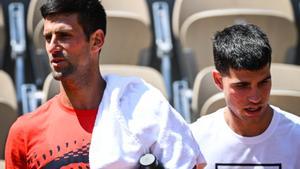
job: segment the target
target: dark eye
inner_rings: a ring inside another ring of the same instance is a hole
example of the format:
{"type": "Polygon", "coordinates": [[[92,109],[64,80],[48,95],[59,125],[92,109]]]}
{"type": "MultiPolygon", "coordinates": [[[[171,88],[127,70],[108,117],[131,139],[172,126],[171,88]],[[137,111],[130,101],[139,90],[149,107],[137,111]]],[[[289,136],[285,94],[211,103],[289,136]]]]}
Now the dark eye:
{"type": "Polygon", "coordinates": [[[265,80],[261,82],[260,81],[260,85],[265,85],[270,84],[268,83],[272,80],[268,79],[266,80],[265,80]]]}
{"type": "Polygon", "coordinates": [[[248,87],[248,84],[244,83],[239,83],[235,84],[235,87],[238,89],[244,89],[248,87]]]}
{"type": "Polygon", "coordinates": [[[45,35],[44,37],[46,42],[48,43],[52,42],[51,41],[52,36],[50,35],[45,35]]]}
{"type": "Polygon", "coordinates": [[[61,40],[68,39],[71,35],[67,33],[61,33],[58,35],[61,40]]]}

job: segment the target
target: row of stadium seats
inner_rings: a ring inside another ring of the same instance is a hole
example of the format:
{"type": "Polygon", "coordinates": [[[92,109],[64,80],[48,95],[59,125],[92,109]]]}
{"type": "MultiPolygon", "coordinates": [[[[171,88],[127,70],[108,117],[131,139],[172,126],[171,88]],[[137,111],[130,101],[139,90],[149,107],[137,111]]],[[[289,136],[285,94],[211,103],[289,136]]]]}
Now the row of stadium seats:
{"type": "MultiPolygon", "coordinates": [[[[298,34],[294,16],[293,7],[291,1],[283,0],[278,0],[275,4],[270,0],[255,0],[251,1],[237,0],[228,0],[224,1],[212,0],[176,0],[174,3],[174,9],[172,12],[172,26],[170,21],[170,33],[174,32],[174,36],[182,46],[182,52],[178,55],[182,73],[184,78],[188,80],[189,86],[193,85],[196,74],[205,67],[213,65],[211,38],[216,31],[235,23],[252,23],[261,27],[268,34],[273,51],[273,57],[272,62],[296,64],[296,51],[298,34]]],[[[158,56],[154,54],[146,54],[145,49],[149,49],[153,43],[152,39],[157,42],[157,38],[151,31],[151,24],[152,22],[149,9],[154,8],[154,6],[147,7],[147,1],[133,0],[122,2],[106,0],[101,1],[107,11],[108,19],[108,32],[106,38],[106,42],[102,51],[100,59],[100,64],[119,64],[142,65],[149,66],[149,57],[158,56]]],[[[27,18],[27,29],[36,54],[45,53],[42,34],[43,28],[43,21],[39,11],[40,6],[46,0],[31,0],[29,6],[27,18]]],[[[169,69],[166,74],[161,70],[166,83],[168,95],[171,97],[172,83],[167,74],[171,74],[169,69]]],[[[37,59],[46,58],[48,57],[35,57],[37,59]]],[[[47,68],[47,64],[39,69],[47,68]]],[[[49,71],[40,71],[48,73],[49,71]]],[[[157,30],[153,30],[155,34],[157,30]]],[[[176,59],[169,57],[169,59],[176,59]]],[[[42,63],[48,63],[44,61],[42,63]]]]}
{"type": "MultiPolygon", "coordinates": [[[[291,1],[287,0],[277,0],[275,4],[272,0],[253,0],[249,1],[241,0],[176,0],[174,5],[173,26],[174,34],[181,41],[183,48],[183,60],[187,62],[186,65],[194,64],[196,69],[188,72],[189,76],[189,81],[192,83],[198,71],[208,66],[213,65],[211,38],[216,31],[220,30],[229,25],[240,23],[252,23],[258,25],[265,31],[269,38],[273,50],[272,53],[272,61],[279,63],[295,63],[295,53],[297,45],[297,34],[298,34],[294,17],[294,13],[291,1]]],[[[189,65],[185,67],[188,69],[189,65]]]]}
{"type": "MultiPolygon", "coordinates": [[[[190,82],[193,82],[196,73],[202,69],[213,64],[212,55],[211,38],[216,31],[235,23],[252,23],[261,27],[267,34],[273,49],[273,62],[284,63],[295,63],[295,51],[297,44],[297,30],[294,17],[293,7],[291,2],[287,0],[279,0],[274,3],[270,0],[254,0],[250,1],[238,0],[176,0],[174,6],[172,21],[173,21],[172,28],[175,37],[179,39],[185,51],[190,51],[195,55],[191,58],[183,54],[181,59],[187,61],[186,65],[195,65],[195,70],[190,73],[190,82]]],[[[139,57],[142,50],[150,47],[152,38],[150,24],[151,20],[147,6],[146,1],[134,0],[123,2],[107,0],[102,0],[103,5],[107,9],[108,19],[108,32],[105,45],[101,55],[101,63],[106,64],[138,64],[142,62],[139,57]]],[[[31,0],[27,17],[28,34],[31,36],[35,49],[39,51],[44,48],[42,35],[43,25],[41,16],[38,9],[45,0],[31,0]]]]}

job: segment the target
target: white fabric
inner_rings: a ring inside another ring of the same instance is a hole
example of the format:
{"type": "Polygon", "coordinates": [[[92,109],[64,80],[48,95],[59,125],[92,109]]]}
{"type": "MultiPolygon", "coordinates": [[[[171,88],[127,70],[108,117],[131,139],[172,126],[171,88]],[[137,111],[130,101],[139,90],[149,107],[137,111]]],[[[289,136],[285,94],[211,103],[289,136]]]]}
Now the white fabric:
{"type": "Polygon", "coordinates": [[[139,158],[144,154],[150,151],[158,158],[165,168],[176,169],[191,169],[195,164],[204,162],[202,155],[190,131],[188,126],[180,115],[168,103],[159,91],[138,78],[130,77],[122,77],[110,75],[104,77],[107,84],[97,115],[91,142],[89,156],[90,167],[93,169],[130,169],[137,168],[139,158]]]}
{"type": "Polygon", "coordinates": [[[191,126],[192,131],[198,143],[206,161],[207,161],[206,169],[263,169],[261,168],[270,169],[300,169],[300,121],[299,117],[283,111],[276,107],[272,106],[274,113],[271,123],[264,133],[254,137],[243,137],[235,133],[226,123],[224,117],[224,109],[221,109],[216,112],[200,118],[194,123],[191,126]]]}

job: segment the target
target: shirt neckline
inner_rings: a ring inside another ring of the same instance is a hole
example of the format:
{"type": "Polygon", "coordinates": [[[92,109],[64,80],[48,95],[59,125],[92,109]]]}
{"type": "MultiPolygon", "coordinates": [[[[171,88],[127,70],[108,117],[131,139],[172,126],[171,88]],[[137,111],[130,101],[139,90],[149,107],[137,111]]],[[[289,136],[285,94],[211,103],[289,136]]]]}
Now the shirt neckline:
{"type": "Polygon", "coordinates": [[[255,136],[249,137],[242,136],[233,131],[230,127],[226,122],[225,120],[224,113],[225,108],[219,110],[222,115],[220,116],[221,118],[221,123],[227,133],[229,133],[232,137],[236,139],[240,142],[246,144],[256,144],[262,142],[271,136],[275,131],[278,125],[279,118],[278,114],[274,108],[272,107],[271,107],[273,110],[273,114],[272,119],[269,125],[265,131],[259,135],[255,136]]]}

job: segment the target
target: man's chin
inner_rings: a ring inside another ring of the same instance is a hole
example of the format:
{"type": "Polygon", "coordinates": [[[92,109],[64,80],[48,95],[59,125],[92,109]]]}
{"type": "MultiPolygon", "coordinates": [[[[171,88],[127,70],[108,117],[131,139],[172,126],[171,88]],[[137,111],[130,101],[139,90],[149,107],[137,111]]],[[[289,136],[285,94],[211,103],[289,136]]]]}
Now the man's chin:
{"type": "Polygon", "coordinates": [[[52,75],[54,79],[59,81],[62,80],[63,76],[63,73],[59,72],[52,72],[52,75]]]}

